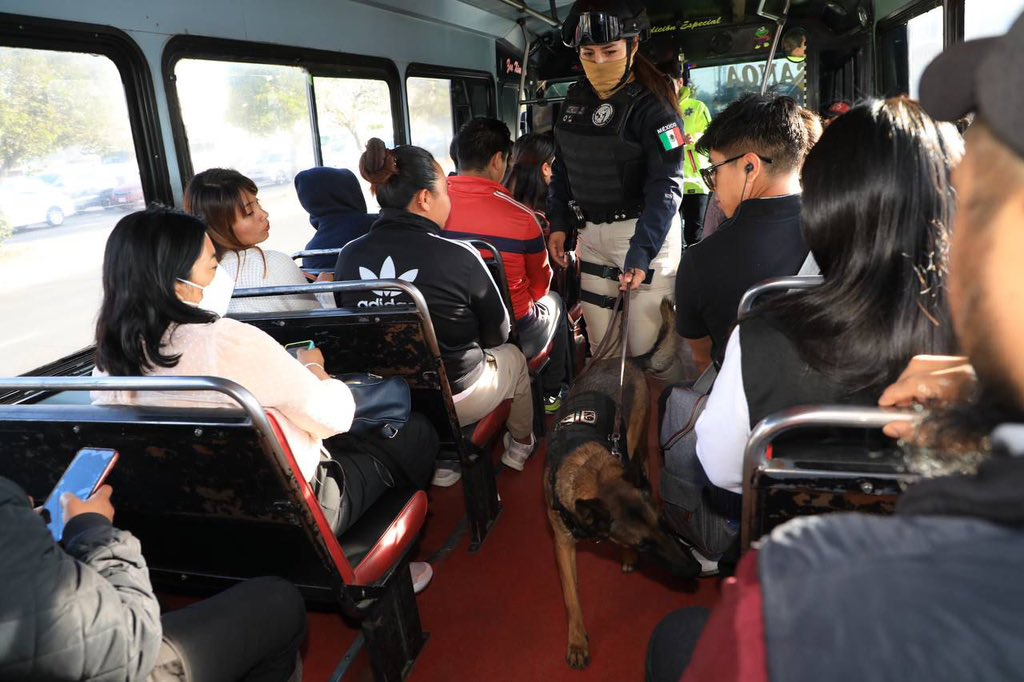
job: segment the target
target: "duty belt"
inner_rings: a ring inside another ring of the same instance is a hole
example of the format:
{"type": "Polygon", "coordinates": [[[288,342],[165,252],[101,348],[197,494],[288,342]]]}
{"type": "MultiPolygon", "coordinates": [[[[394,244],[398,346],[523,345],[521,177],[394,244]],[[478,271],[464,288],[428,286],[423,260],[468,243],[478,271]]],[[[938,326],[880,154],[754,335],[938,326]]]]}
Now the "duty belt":
{"type": "Polygon", "coordinates": [[[605,224],[634,219],[639,218],[643,211],[643,207],[639,206],[621,209],[601,211],[589,210],[582,207],[573,200],[569,205],[580,221],[593,224],[605,224]]]}

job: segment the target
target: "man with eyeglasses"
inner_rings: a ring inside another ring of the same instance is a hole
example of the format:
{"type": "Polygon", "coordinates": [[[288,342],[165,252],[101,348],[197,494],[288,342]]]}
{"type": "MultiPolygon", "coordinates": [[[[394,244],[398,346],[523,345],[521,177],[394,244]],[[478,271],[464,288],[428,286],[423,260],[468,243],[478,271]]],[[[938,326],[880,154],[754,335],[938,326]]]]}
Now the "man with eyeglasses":
{"type": "Polygon", "coordinates": [[[700,171],[728,220],[712,235],[685,251],[676,279],[677,332],[688,341],[701,370],[723,357],[729,332],[736,321],[737,308],[744,291],[764,279],[797,274],[809,254],[800,229],[800,170],[806,150],[806,130],[800,115],[800,107],[791,98],[750,95],[735,102],[710,124],[697,148],[710,153],[710,165],[700,171]]]}

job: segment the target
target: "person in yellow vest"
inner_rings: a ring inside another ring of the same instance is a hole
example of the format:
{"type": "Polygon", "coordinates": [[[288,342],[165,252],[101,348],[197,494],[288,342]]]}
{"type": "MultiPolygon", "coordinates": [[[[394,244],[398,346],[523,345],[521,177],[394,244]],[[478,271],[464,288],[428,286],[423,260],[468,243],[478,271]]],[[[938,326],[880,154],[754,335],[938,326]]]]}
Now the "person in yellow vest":
{"type": "Polygon", "coordinates": [[[708,189],[701,176],[700,170],[709,164],[708,157],[697,152],[695,146],[711,122],[710,112],[706,104],[695,97],[695,89],[689,76],[689,70],[684,68],[679,60],[671,60],[658,65],[659,69],[669,76],[677,93],[684,124],[684,180],[681,213],[684,224],[684,248],[698,242],[702,237],[704,216],[708,201],[708,189]]]}

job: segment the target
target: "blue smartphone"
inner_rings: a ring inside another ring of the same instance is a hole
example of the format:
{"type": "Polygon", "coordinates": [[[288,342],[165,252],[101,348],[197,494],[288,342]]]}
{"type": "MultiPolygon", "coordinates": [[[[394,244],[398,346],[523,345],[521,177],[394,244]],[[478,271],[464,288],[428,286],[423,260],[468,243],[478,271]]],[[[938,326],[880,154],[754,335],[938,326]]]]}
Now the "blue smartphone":
{"type": "Polygon", "coordinates": [[[288,343],[283,347],[294,357],[298,358],[298,351],[303,350],[313,350],[315,347],[314,341],[310,340],[288,343]]]}
{"type": "Polygon", "coordinates": [[[44,507],[49,515],[48,527],[57,543],[61,541],[65,526],[65,521],[60,499],[64,493],[69,492],[85,501],[95,493],[112,469],[118,458],[118,453],[113,449],[83,448],[76,455],[45,502],[44,507]]]}

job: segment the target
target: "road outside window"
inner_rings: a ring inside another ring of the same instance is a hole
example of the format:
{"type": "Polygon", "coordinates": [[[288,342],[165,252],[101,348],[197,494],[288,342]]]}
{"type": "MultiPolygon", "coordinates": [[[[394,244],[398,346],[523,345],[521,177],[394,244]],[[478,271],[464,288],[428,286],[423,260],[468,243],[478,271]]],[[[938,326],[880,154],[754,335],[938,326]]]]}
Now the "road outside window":
{"type": "Polygon", "coordinates": [[[120,72],[108,58],[93,54],[0,47],[0,284],[0,377],[21,374],[93,344],[95,318],[102,297],[101,272],[104,246],[110,231],[122,216],[145,205],[120,72]]]}

